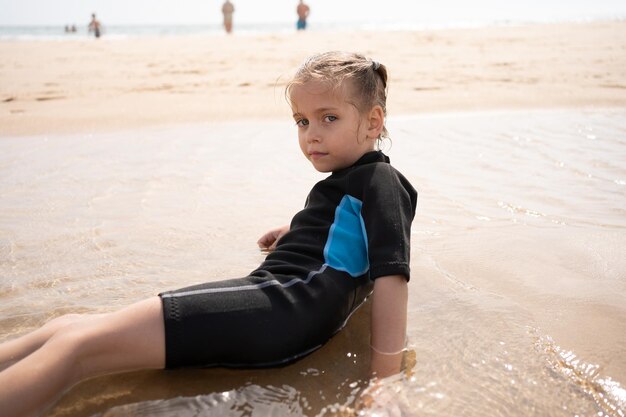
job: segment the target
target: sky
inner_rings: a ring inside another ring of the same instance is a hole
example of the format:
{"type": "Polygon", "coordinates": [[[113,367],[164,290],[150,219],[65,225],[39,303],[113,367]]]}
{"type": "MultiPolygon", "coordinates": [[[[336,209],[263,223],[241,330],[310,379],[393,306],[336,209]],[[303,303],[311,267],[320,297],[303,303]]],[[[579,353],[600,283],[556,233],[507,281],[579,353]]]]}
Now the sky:
{"type": "MultiPolygon", "coordinates": [[[[420,0],[305,0],[311,7],[310,21],[330,22],[353,21],[389,21],[426,23],[447,21],[501,20],[514,19],[580,20],[587,18],[626,17],[626,0],[618,0],[420,0]]],[[[92,12],[96,12],[102,22],[109,25],[145,24],[216,24],[221,22],[221,5],[223,0],[0,0],[0,25],[64,25],[70,23],[87,23],[92,12]]],[[[235,23],[267,23],[296,21],[295,10],[298,0],[232,0],[236,8],[235,23]]]]}

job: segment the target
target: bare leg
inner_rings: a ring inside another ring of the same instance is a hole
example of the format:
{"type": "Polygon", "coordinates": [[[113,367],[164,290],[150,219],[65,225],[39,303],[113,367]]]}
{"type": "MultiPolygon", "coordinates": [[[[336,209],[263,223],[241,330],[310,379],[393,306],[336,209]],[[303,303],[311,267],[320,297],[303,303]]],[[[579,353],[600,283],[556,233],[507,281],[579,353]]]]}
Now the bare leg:
{"type": "Polygon", "coordinates": [[[43,344],[40,348],[0,373],[0,410],[7,415],[16,416],[29,416],[39,414],[63,392],[81,380],[103,374],[141,369],[154,369],[163,368],[165,364],[165,346],[163,316],[161,301],[158,297],[153,297],[114,313],[83,317],[58,328],[43,344]]]}
{"type": "Polygon", "coordinates": [[[51,320],[38,329],[15,339],[0,344],[0,372],[14,363],[22,359],[41,347],[43,344],[59,330],[64,327],[83,318],[83,315],[75,314],[71,314],[60,317],[51,320]]]}

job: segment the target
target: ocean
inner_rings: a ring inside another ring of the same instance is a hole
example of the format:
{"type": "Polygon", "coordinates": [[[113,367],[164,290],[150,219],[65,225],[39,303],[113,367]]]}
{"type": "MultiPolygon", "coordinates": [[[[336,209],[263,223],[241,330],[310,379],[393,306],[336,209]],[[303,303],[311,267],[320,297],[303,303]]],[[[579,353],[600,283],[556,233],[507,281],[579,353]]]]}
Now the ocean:
{"type": "MultiPolygon", "coordinates": [[[[315,32],[370,31],[414,31],[457,28],[474,28],[492,26],[509,26],[535,24],[574,22],[586,22],[614,20],[620,21],[626,19],[626,14],[603,14],[591,16],[580,15],[561,17],[554,15],[543,15],[539,13],[535,16],[524,16],[503,18],[486,15],[480,18],[456,19],[437,18],[427,19],[390,19],[310,22],[306,30],[315,32]]],[[[209,23],[205,24],[166,24],[104,25],[102,39],[117,40],[140,37],[197,36],[224,36],[224,30],[221,24],[209,23]]],[[[76,33],[65,33],[65,25],[0,25],[0,40],[45,40],[50,41],[73,40],[83,40],[94,36],[87,31],[87,25],[76,25],[76,33]]],[[[234,34],[238,36],[254,36],[262,34],[278,34],[295,32],[295,22],[276,22],[274,23],[235,23],[234,34]]]]}
{"type": "MultiPolygon", "coordinates": [[[[393,139],[384,146],[393,163],[419,190],[418,208],[413,230],[406,371],[386,381],[373,396],[374,404],[359,416],[625,416],[626,404],[626,115],[625,109],[597,109],[513,111],[431,114],[390,118],[388,125],[393,139]]],[[[254,243],[265,230],[284,224],[303,206],[309,188],[324,175],[315,172],[301,156],[291,123],[246,121],[75,135],[0,137],[0,342],[33,329],[50,318],[69,312],[96,313],[110,311],[164,290],[246,274],[264,258],[254,243]]],[[[352,416],[368,381],[368,304],[353,316],[348,326],[321,349],[293,365],[275,370],[239,371],[216,369],[134,373],[102,377],[81,383],[66,394],[48,416],[352,416]]]]}

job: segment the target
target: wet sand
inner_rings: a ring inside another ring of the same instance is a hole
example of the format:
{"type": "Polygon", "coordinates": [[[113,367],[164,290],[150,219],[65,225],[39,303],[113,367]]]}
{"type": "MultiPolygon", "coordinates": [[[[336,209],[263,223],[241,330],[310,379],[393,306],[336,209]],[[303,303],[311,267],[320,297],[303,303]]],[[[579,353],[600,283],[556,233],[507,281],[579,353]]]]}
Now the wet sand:
{"type": "MultiPolygon", "coordinates": [[[[625,244],[626,116],[625,109],[600,109],[433,114],[390,118],[389,127],[394,139],[388,155],[420,192],[418,211],[412,233],[412,275],[409,305],[409,373],[388,383],[379,397],[383,411],[399,407],[410,415],[484,415],[496,411],[519,410],[518,415],[618,415],[614,409],[624,409],[626,294],[624,248],[625,244]]],[[[312,184],[324,176],[313,171],[299,153],[292,123],[247,121],[180,126],[94,134],[19,136],[0,140],[0,277],[0,328],[3,338],[13,337],[65,312],[106,312],[167,289],[247,274],[263,259],[254,242],[267,229],[282,224],[300,209],[312,184]]],[[[346,330],[317,352],[295,365],[271,371],[210,370],[137,373],[93,379],[73,388],[51,412],[51,416],[89,416],[109,409],[107,416],[172,414],[240,416],[246,408],[262,416],[274,411],[282,415],[334,415],[331,409],[347,411],[364,387],[368,363],[368,317],[366,309],[355,316],[346,330]]]]}

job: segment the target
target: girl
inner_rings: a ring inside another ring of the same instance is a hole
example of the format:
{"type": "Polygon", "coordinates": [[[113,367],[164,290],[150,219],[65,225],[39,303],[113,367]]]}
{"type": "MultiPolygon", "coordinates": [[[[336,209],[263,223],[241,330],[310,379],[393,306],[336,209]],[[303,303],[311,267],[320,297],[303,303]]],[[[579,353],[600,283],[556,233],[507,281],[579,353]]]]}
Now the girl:
{"type": "Polygon", "coordinates": [[[381,378],[399,372],[405,343],[411,224],[415,211],[417,194],[408,181],[390,165],[387,156],[376,150],[380,140],[388,135],[385,126],[387,72],[385,66],[357,54],[332,52],[314,56],[305,62],[288,85],[286,92],[297,128],[300,148],[315,169],[331,174],[312,188],[303,210],[296,214],[289,225],[270,231],[258,240],[259,247],[270,251],[265,261],[245,278],[203,284],[163,293],[113,313],[87,316],[71,315],[54,319],[37,330],[0,346],[0,408],[5,415],[20,416],[38,414],[65,390],[81,380],[102,374],[150,368],[174,368],[198,366],[260,367],[280,365],[296,360],[318,348],[343,327],[354,310],[373,292],[371,325],[372,373],[381,378]]]}

